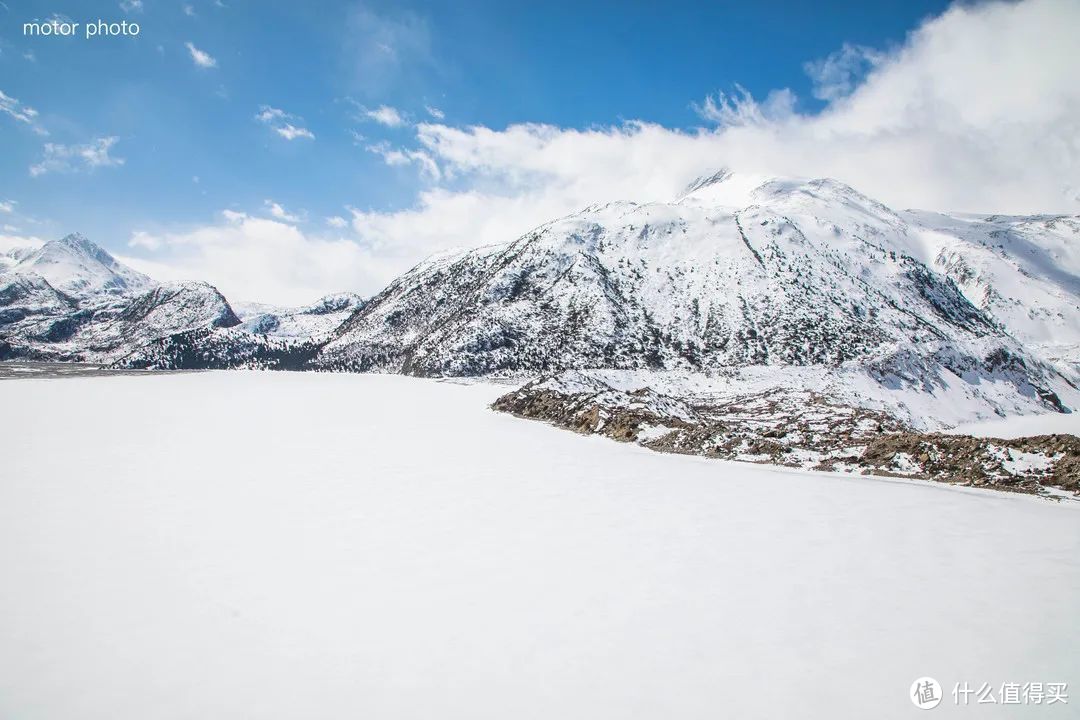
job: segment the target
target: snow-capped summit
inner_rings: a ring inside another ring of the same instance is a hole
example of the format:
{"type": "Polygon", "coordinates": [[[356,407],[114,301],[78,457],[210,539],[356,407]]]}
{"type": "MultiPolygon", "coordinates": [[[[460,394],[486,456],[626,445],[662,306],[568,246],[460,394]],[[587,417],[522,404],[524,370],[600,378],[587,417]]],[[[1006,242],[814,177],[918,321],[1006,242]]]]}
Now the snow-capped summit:
{"type": "Polygon", "coordinates": [[[725,168],[714,173],[701,176],[692,181],[675,199],[676,204],[713,207],[741,208],[754,204],[759,200],[757,193],[759,189],[771,182],[803,182],[792,178],[782,179],[769,175],[750,173],[737,173],[725,168]]]}
{"type": "Polygon", "coordinates": [[[18,261],[5,271],[10,272],[33,273],[43,278],[56,289],[67,294],[82,296],[104,292],[116,294],[141,291],[156,285],[153,280],[119,262],[103,249],[79,233],[73,233],[59,240],[49,242],[18,261]]]}

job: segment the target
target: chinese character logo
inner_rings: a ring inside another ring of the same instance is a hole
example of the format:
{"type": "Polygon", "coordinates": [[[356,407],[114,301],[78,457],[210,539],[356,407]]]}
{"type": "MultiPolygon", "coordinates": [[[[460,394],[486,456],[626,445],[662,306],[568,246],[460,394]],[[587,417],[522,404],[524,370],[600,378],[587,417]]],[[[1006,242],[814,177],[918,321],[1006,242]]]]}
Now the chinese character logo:
{"type": "Polygon", "coordinates": [[[934,708],[941,702],[942,696],[942,690],[940,685],[935,679],[928,677],[921,677],[912,684],[909,697],[915,706],[921,709],[930,709],[934,708]]]}

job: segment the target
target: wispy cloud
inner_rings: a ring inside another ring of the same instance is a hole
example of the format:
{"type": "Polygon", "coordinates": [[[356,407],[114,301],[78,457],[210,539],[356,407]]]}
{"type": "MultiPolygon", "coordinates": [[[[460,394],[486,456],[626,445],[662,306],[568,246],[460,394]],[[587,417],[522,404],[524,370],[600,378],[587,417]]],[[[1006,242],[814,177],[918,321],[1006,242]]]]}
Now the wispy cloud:
{"type": "Polygon", "coordinates": [[[29,125],[33,131],[40,135],[48,135],[47,131],[37,123],[38,111],[33,108],[23,104],[19,100],[0,91],[0,112],[1,112],[13,118],[17,121],[29,125]]]}
{"type": "Polygon", "coordinates": [[[702,119],[723,127],[736,127],[757,125],[773,121],[778,121],[790,118],[795,112],[796,96],[787,88],[770,91],[763,102],[757,102],[747,90],[740,85],[735,85],[735,92],[729,95],[720,91],[715,98],[708,95],[701,105],[694,103],[690,105],[702,119]]]}
{"type": "Polygon", "coordinates": [[[849,95],[868,73],[887,59],[887,54],[868,47],[845,43],[840,49],[824,58],[804,64],[803,69],[813,82],[813,94],[816,98],[827,101],[834,101],[849,95]]]}
{"type": "Polygon", "coordinates": [[[325,221],[327,225],[336,229],[343,229],[348,227],[348,221],[344,217],[338,216],[325,217],[325,221]]]}
{"type": "Polygon", "coordinates": [[[208,53],[197,48],[193,43],[191,41],[184,43],[189,52],[194,63],[201,68],[213,68],[217,66],[217,60],[208,53]]]}
{"type": "Polygon", "coordinates": [[[17,201],[9,200],[0,201],[0,213],[9,214],[13,213],[17,201]]]}
{"type": "Polygon", "coordinates": [[[87,144],[66,145],[46,142],[43,149],[43,159],[29,168],[30,176],[37,177],[51,172],[70,173],[93,170],[100,167],[113,167],[123,165],[126,159],[110,155],[110,151],[119,140],[116,136],[98,138],[87,144]]]}
{"type": "Polygon", "coordinates": [[[303,120],[299,117],[268,105],[261,105],[259,112],[254,116],[257,120],[269,126],[280,136],[287,140],[293,140],[301,138],[314,140],[315,136],[310,130],[302,125],[303,120]]]}
{"type": "Polygon", "coordinates": [[[342,45],[343,64],[353,72],[350,82],[353,90],[360,91],[367,97],[378,97],[390,89],[418,79],[423,73],[439,69],[432,52],[432,35],[427,18],[423,15],[391,6],[377,12],[366,3],[355,3],[345,21],[345,41],[342,45]]]}
{"type": "Polygon", "coordinates": [[[282,205],[272,200],[268,199],[263,202],[270,215],[276,219],[290,223],[296,223],[301,221],[301,216],[287,212],[282,205]]]}
{"type": "Polygon", "coordinates": [[[371,144],[366,146],[367,150],[382,157],[384,162],[390,166],[402,166],[414,164],[419,167],[423,176],[427,178],[437,180],[441,178],[441,172],[437,163],[429,153],[423,150],[405,149],[395,148],[385,142],[371,144]]]}
{"type": "Polygon", "coordinates": [[[426,105],[425,108],[426,112],[433,118],[437,120],[441,120],[445,119],[445,113],[438,108],[430,105],[426,105]]]}
{"type": "Polygon", "coordinates": [[[184,4],[182,7],[184,14],[190,17],[196,17],[196,12],[194,8],[191,4],[184,4]]]}
{"type": "Polygon", "coordinates": [[[125,13],[142,12],[143,8],[143,0],[121,0],[118,5],[125,13]]]}

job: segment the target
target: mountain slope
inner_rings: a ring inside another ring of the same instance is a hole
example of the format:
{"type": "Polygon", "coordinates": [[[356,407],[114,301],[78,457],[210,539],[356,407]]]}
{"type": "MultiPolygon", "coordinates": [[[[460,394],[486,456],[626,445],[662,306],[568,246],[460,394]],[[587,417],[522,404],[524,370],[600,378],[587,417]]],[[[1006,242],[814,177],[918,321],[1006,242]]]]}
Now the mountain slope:
{"type": "Polygon", "coordinates": [[[1080,377],[1080,218],[1068,216],[952,216],[914,211],[901,214],[911,227],[917,241],[913,250],[922,261],[950,277],[970,301],[1000,323],[1017,339],[1064,370],[1080,377]]]}
{"type": "Polygon", "coordinates": [[[223,296],[207,283],[160,284],[116,261],[111,255],[78,233],[56,240],[34,251],[20,254],[20,259],[8,270],[0,274],[0,358],[24,357],[37,359],[111,362],[156,339],[202,328],[230,328],[240,322],[223,296]]]}
{"type": "Polygon", "coordinates": [[[695,184],[674,203],[612,203],[589,208],[541,227],[509,244],[432,258],[398,279],[346,322],[314,362],[320,368],[402,372],[424,375],[468,375],[498,372],[542,372],[572,368],[611,368],[716,372],[745,366],[858,366],[883,385],[899,383],[928,393],[936,383],[1004,384],[1039,407],[1063,409],[1058,393],[1073,391],[1068,382],[1011,336],[1001,320],[973,304],[951,278],[919,259],[921,226],[912,225],[909,219],[833,180],[753,180],[722,173],[695,184]],[[742,207],[715,204],[732,199],[750,202],[742,207]]]}

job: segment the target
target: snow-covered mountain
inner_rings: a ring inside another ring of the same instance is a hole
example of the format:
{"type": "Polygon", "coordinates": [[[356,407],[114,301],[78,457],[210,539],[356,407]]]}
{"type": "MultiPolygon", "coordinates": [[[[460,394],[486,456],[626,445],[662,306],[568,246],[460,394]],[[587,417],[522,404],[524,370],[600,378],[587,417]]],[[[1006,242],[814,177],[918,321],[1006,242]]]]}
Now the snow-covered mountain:
{"type": "Polygon", "coordinates": [[[364,304],[364,298],[354,293],[343,292],[327,295],[310,305],[296,308],[278,307],[251,303],[233,304],[245,330],[255,334],[281,338],[310,338],[327,337],[364,304]]]}
{"type": "Polygon", "coordinates": [[[569,368],[613,368],[716,373],[755,366],[857,368],[882,387],[902,386],[933,395],[935,387],[962,387],[983,411],[997,408],[1002,395],[1016,396],[1031,408],[1060,409],[1074,401],[1075,387],[1023,341],[1038,338],[1077,339],[1077,288],[1061,265],[1076,219],[945,219],[934,226],[926,214],[898,213],[836,181],[748,178],[724,172],[697,181],[671,203],[617,202],[594,206],[543,226],[511,243],[433,257],[399,278],[347,321],[314,361],[317,367],[443,375],[554,371],[569,368]],[[987,305],[978,283],[994,284],[997,272],[1014,284],[999,292],[1009,303],[987,305]],[[1007,225],[1023,227],[1006,248],[1000,239],[1007,225]],[[960,276],[958,258],[985,271],[960,276]],[[1026,295],[1023,280],[1030,276],[1042,293],[1026,295]],[[1032,251],[1023,260],[1014,257],[1022,247],[1032,251]],[[987,265],[977,264],[988,253],[997,259],[987,265]],[[1041,262],[1047,266],[1037,277],[1032,269],[1041,262]],[[1052,308],[1038,304],[1053,297],[1052,308]]]}
{"type": "Polygon", "coordinates": [[[969,300],[996,320],[1011,334],[1035,352],[1070,372],[1080,374],[1080,218],[1073,216],[970,216],[908,211],[900,214],[908,224],[912,239],[911,252],[922,261],[951,278],[969,300]]]}
{"type": "Polygon", "coordinates": [[[98,293],[120,294],[145,290],[156,284],[150,278],[118,262],[112,256],[79,233],[73,233],[59,240],[50,242],[21,258],[5,271],[27,274],[31,273],[42,278],[58,291],[77,296],[87,296],[98,293]]]}
{"type": "Polygon", "coordinates": [[[134,367],[246,367],[397,372],[421,375],[547,374],[569,369],[601,369],[625,374],[603,380],[632,391],[631,381],[682,397],[791,388],[886,413],[916,427],[932,427],[1005,414],[1080,407],[1080,218],[960,216],[892,209],[835,180],[753,177],[723,171],[696,181],[671,202],[599,204],[547,224],[509,243],[431,257],[366,302],[346,292],[298,309],[241,304],[239,313],[211,285],[159,285],[127,268],[78,235],[30,252],[8,254],[7,270],[0,269],[0,356],[90,360],[134,367]]]}
{"type": "Polygon", "coordinates": [[[17,260],[0,274],[0,357],[24,357],[40,359],[111,362],[156,339],[200,328],[224,328],[240,324],[225,298],[213,286],[198,282],[160,284],[120,263],[101,248],[77,233],[34,250],[11,253],[17,260]]]}
{"type": "MultiPolygon", "coordinates": [[[[296,367],[296,357],[307,359],[314,339],[325,339],[364,302],[352,293],[331,294],[308,306],[299,308],[274,308],[248,305],[239,315],[217,289],[204,282],[159,283],[127,267],[80,234],[74,234],[36,249],[20,248],[7,253],[0,269],[0,357],[150,366],[161,348],[183,349],[185,367],[231,367],[246,363],[296,367]]],[[[163,366],[175,366],[175,353],[163,366]]]]}

